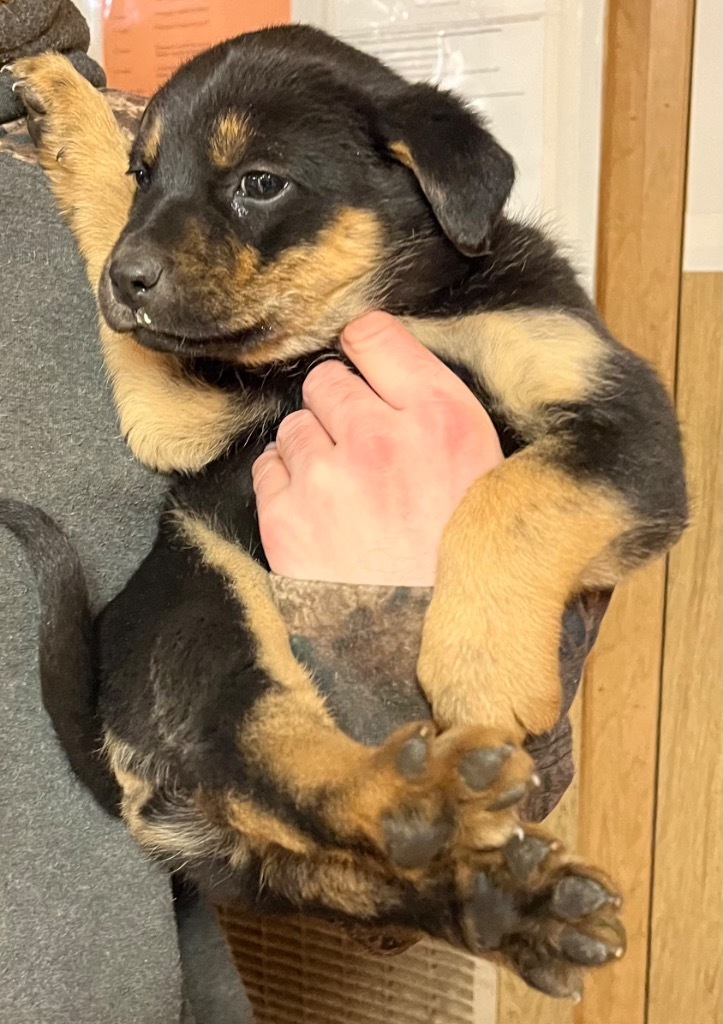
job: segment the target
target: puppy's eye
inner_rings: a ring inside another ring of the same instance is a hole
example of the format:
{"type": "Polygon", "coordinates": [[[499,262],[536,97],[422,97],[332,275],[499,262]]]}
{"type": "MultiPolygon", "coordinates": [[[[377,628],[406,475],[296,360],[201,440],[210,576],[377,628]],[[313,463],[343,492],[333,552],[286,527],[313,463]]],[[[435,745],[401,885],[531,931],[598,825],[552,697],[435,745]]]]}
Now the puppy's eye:
{"type": "Polygon", "coordinates": [[[127,173],[130,175],[134,176],[139,190],[146,192],[151,185],[151,170],[147,165],[143,164],[137,167],[131,167],[127,173]]]}
{"type": "Polygon", "coordinates": [[[252,171],[246,173],[242,178],[237,192],[237,196],[259,201],[267,201],[277,198],[288,186],[289,182],[281,177],[265,171],[252,171]]]}
{"type": "Polygon", "coordinates": [[[138,188],[142,191],[146,191],[150,187],[151,179],[151,170],[147,165],[141,164],[140,166],[136,167],[131,166],[127,173],[135,178],[138,188]]]}

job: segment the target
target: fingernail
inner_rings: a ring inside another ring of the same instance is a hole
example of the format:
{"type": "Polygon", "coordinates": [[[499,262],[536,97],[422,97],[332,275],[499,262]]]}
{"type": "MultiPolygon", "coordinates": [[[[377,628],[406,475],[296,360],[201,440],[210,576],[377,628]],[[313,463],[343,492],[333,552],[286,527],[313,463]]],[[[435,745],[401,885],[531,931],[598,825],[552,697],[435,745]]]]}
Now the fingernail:
{"type": "Polygon", "coordinates": [[[270,442],[265,446],[264,451],[266,451],[275,450],[277,446],[275,441],[271,441],[273,442],[270,442]]]}

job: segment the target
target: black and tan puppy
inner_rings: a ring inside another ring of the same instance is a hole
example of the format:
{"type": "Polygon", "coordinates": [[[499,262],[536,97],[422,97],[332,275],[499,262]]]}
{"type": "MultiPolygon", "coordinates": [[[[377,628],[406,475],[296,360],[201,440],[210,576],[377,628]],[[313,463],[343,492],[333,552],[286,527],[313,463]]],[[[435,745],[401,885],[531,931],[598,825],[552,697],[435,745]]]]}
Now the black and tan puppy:
{"type": "Polygon", "coordinates": [[[571,862],[540,830],[519,831],[515,807],[532,778],[521,738],[550,728],[559,713],[558,645],[564,604],[584,588],[607,587],[676,540],[686,521],[686,498],[678,431],[670,404],[652,369],[611,338],[567,263],[542,234],[501,214],[514,179],[512,161],[460,100],[426,85],[409,85],[377,62],[310,28],[274,28],[229,41],[187,63],[150,101],[130,153],[104,99],[55,54],[19,61],[14,67],[51,185],[76,234],[103,312],[102,340],[124,434],[140,459],[174,475],[154,548],[124,591],[99,615],[91,660],[86,643],[87,611],[74,562],[51,525],[36,513],[6,504],[4,514],[27,544],[45,591],[46,627],[41,642],[45,698],[74,765],[106,806],[117,806],[140,844],[214,894],[269,910],[296,908],[353,920],[411,927],[507,963],[531,983],[559,996],[577,991],[580,965],[600,964],[623,952],[615,898],[595,871],[571,862]],[[376,307],[404,317],[414,333],[460,375],[494,416],[510,458],[470,489],[445,532],[434,597],[425,622],[418,676],[436,720],[404,728],[377,749],[359,745],[335,726],[308,672],[295,660],[260,563],[249,468],[285,414],[301,405],[304,376],[350,318],[376,307]],[[108,772],[93,749],[102,734],[108,772]]]}

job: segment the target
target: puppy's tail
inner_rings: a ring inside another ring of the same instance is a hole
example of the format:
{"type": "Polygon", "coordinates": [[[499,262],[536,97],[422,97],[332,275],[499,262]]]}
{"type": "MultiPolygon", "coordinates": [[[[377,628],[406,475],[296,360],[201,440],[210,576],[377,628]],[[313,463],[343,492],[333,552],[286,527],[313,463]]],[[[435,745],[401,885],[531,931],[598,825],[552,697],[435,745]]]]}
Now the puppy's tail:
{"type": "Polygon", "coordinates": [[[118,814],[119,789],[101,755],[102,730],[97,711],[98,683],[93,665],[92,619],[85,579],[77,553],[66,536],[50,517],[34,506],[10,499],[0,498],[0,524],[12,532],[21,544],[36,580],[40,605],[39,628],[39,667],[43,703],[74,771],[91,790],[100,804],[110,813],[118,814]]]}

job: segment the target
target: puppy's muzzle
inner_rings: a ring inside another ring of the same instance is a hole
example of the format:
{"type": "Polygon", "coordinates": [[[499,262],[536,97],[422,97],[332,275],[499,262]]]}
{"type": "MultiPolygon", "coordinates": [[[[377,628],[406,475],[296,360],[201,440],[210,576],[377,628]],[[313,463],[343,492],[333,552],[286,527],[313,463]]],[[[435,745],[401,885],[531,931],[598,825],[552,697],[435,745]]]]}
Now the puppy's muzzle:
{"type": "Polygon", "coordinates": [[[135,315],[144,313],[151,318],[164,302],[164,294],[167,285],[168,273],[160,254],[150,249],[136,249],[129,247],[120,249],[114,256],[108,268],[108,273],[114,298],[118,304],[124,307],[135,315]]]}

